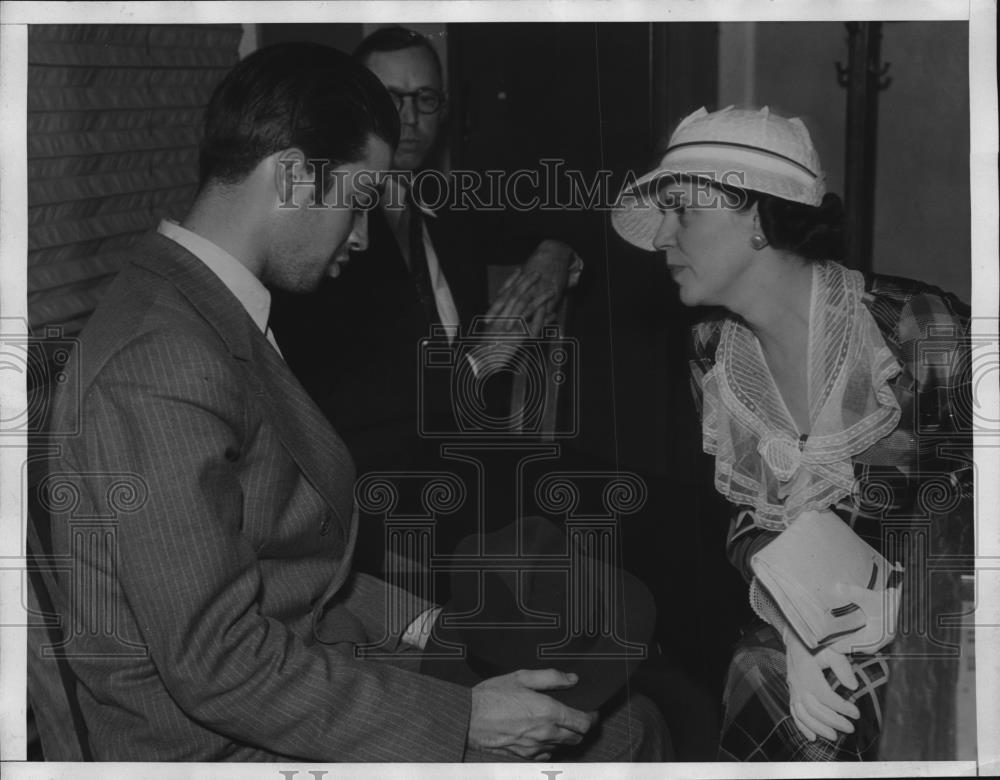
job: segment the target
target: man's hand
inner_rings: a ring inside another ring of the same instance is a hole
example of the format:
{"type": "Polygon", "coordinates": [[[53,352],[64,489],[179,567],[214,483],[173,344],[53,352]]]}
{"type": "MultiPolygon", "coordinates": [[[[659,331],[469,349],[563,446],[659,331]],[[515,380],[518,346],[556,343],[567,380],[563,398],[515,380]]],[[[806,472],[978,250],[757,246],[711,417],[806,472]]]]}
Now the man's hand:
{"type": "Polygon", "coordinates": [[[543,240],[523,264],[522,269],[526,272],[535,272],[539,274],[541,288],[551,290],[554,295],[547,307],[550,315],[555,315],[568,289],[575,287],[582,271],[583,262],[569,245],[557,240],[543,240]]]}
{"type": "Polygon", "coordinates": [[[578,676],[551,669],[541,670],[522,670],[483,681],[472,689],[472,708],[467,741],[470,747],[509,754],[524,759],[547,760],[557,746],[578,744],[597,719],[597,713],[585,713],[569,707],[537,691],[569,688],[576,684],[578,676]]]}
{"type": "Polygon", "coordinates": [[[551,314],[551,307],[555,293],[551,286],[541,284],[541,274],[535,271],[527,271],[522,267],[510,275],[500,288],[495,299],[484,316],[485,329],[480,335],[502,337],[507,343],[516,342],[519,335],[536,338],[540,335],[542,327],[551,314]],[[527,328],[527,335],[520,324],[519,319],[523,321],[527,328]]]}
{"type": "Polygon", "coordinates": [[[814,654],[798,637],[790,627],[783,632],[787,655],[786,660],[791,714],[800,731],[812,742],[818,735],[834,741],[837,737],[836,730],[847,733],[854,733],[854,726],[847,718],[857,719],[861,713],[854,704],[843,699],[827,682],[823,670],[829,667],[842,684],[853,690],[857,688],[858,683],[847,656],[827,647],[814,654]]]}
{"type": "Polygon", "coordinates": [[[523,318],[531,338],[538,338],[541,333],[542,326],[554,320],[567,290],[577,284],[582,268],[582,262],[569,245],[556,240],[543,240],[520,267],[506,279],[486,314],[488,333],[509,337],[518,331],[515,318],[523,318]]]}

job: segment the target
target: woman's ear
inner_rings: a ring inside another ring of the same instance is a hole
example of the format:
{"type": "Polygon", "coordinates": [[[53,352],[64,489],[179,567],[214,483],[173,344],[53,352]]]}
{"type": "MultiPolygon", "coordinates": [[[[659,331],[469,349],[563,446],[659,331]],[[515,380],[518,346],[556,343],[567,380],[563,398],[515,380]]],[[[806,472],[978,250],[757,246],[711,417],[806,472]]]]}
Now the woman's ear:
{"type": "Polygon", "coordinates": [[[769,242],[761,227],[758,209],[758,204],[755,202],[748,210],[748,216],[751,218],[750,223],[751,232],[750,239],[750,244],[754,250],[759,251],[768,246],[769,242]]]}

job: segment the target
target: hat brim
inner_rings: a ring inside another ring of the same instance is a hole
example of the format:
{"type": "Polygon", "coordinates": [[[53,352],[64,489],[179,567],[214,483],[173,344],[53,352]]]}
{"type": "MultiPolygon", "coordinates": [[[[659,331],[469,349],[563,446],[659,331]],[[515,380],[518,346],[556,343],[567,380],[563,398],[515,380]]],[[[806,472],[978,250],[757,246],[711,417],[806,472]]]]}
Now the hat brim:
{"type": "MultiPolygon", "coordinates": [[[[544,692],[567,705],[582,710],[595,710],[625,687],[631,674],[649,654],[648,645],[656,625],[656,603],[647,587],[630,573],[611,566],[606,574],[613,579],[611,619],[600,614],[599,629],[569,637],[570,604],[561,611],[549,609],[554,604],[563,602],[567,589],[556,576],[546,579],[536,576],[533,603],[523,604],[511,594],[509,586],[500,585],[500,574],[488,571],[482,572],[482,593],[470,592],[469,583],[480,576],[465,571],[466,579],[453,575],[453,597],[436,623],[425,650],[420,672],[471,687],[487,678],[524,669],[556,669],[577,674],[580,680],[571,688],[544,692]]],[[[607,607],[611,599],[603,598],[602,604],[607,607]]],[[[466,539],[459,547],[469,546],[466,539]]]]}
{"type": "MultiPolygon", "coordinates": [[[[524,669],[553,669],[578,675],[578,681],[572,688],[545,690],[545,694],[569,706],[582,711],[597,710],[626,686],[633,672],[649,655],[648,649],[644,654],[625,657],[620,655],[620,649],[605,642],[602,647],[594,647],[592,657],[561,660],[558,656],[539,659],[535,664],[500,667],[493,669],[478,665],[475,669],[470,662],[461,629],[436,629],[428,641],[420,668],[421,673],[454,683],[472,687],[488,678],[524,669]],[[456,652],[456,646],[465,649],[463,658],[447,655],[456,652]],[[619,652],[617,657],[600,658],[601,649],[610,654],[619,652]]],[[[524,642],[536,644],[543,639],[544,634],[537,634],[533,637],[524,636],[524,642]]]]}
{"type": "Polygon", "coordinates": [[[798,171],[763,154],[755,157],[746,150],[730,155],[716,148],[669,151],[657,168],[647,173],[623,190],[611,215],[612,227],[628,242],[647,251],[655,251],[654,240],[664,215],[655,200],[653,183],[663,179],[688,178],[716,183],[732,189],[753,191],[815,207],[820,205],[825,191],[823,178],[798,171]]]}
{"type": "Polygon", "coordinates": [[[671,172],[663,168],[657,168],[645,174],[621,192],[616,205],[611,212],[612,225],[618,234],[631,244],[647,251],[655,251],[654,240],[664,216],[651,196],[652,183],[671,176],[671,172]]]}

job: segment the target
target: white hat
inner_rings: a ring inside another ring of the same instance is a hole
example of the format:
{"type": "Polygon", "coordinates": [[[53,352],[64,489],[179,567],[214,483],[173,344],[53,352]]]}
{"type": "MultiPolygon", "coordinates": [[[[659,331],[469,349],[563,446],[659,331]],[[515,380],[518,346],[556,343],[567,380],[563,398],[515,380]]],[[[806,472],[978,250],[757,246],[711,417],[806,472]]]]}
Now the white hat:
{"type": "Polygon", "coordinates": [[[758,111],[730,107],[709,114],[703,107],[686,117],[672,134],[667,150],[658,167],[626,187],[621,194],[611,216],[613,226],[622,237],[640,248],[654,250],[653,241],[663,216],[652,199],[649,184],[661,178],[682,175],[700,178],[813,206],[820,206],[825,190],[825,177],[808,131],[800,118],[788,119],[772,114],[766,106],[758,111]]]}

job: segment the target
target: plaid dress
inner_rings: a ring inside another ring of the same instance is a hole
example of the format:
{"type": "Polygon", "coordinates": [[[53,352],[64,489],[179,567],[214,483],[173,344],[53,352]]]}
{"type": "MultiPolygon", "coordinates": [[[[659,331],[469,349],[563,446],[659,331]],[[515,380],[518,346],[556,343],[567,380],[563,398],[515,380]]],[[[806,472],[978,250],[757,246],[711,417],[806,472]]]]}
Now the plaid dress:
{"type": "MultiPolygon", "coordinates": [[[[899,629],[895,642],[875,655],[852,655],[852,666],[861,684],[853,692],[839,685],[830,670],[825,671],[832,686],[862,711],[853,734],[839,734],[836,743],[821,737],[810,743],[801,733],[790,716],[784,645],[776,629],[761,621],[748,628],[737,645],[725,683],[719,760],[869,760],[875,757],[889,702],[901,709],[906,702],[891,701],[890,660],[902,655],[918,659],[941,640],[922,629],[932,605],[937,614],[958,611],[957,576],[935,579],[934,596],[929,596],[928,544],[934,554],[960,558],[972,555],[972,415],[969,308],[954,296],[916,281],[868,274],[863,300],[902,370],[889,384],[902,410],[897,429],[854,458],[855,493],[831,508],[856,532],[891,561],[899,561],[905,567],[899,629]]],[[[749,564],[754,554],[772,540],[777,532],[757,526],[752,506],[735,507],[726,545],[727,556],[749,583],[754,577],[749,564]]],[[[700,408],[703,376],[713,367],[725,311],[695,327],[691,365],[693,393],[700,408]]],[[[921,665],[907,662],[904,672],[919,679],[921,665]]]]}

